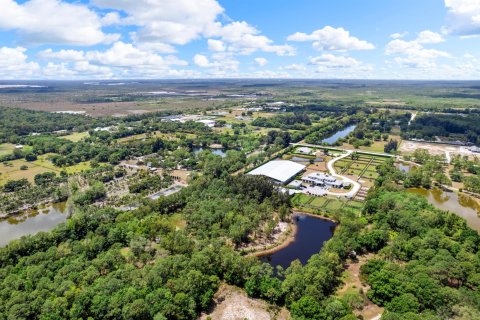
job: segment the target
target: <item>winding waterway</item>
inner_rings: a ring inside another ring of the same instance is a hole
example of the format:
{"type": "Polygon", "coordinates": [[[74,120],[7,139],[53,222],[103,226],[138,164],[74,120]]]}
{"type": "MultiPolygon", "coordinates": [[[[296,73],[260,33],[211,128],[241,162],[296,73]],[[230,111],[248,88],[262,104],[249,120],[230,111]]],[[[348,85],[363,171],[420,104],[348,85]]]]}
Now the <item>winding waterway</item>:
{"type": "Polygon", "coordinates": [[[480,205],[473,197],[463,194],[458,194],[454,192],[445,192],[439,189],[434,189],[430,190],[419,188],[411,188],[406,191],[424,196],[428,201],[436,207],[443,210],[447,210],[465,219],[466,219],[468,226],[475,230],[480,232],[480,205]]]}
{"type": "Polygon", "coordinates": [[[333,235],[336,224],[331,221],[310,216],[301,214],[294,216],[297,227],[297,232],[295,236],[295,240],[285,247],[271,254],[260,257],[261,260],[268,263],[274,267],[279,265],[286,269],[294,260],[299,259],[302,264],[305,264],[312,255],[318,253],[321,249],[326,241],[330,239],[333,235]]]}
{"type": "Polygon", "coordinates": [[[324,139],[321,141],[322,143],[333,144],[339,140],[339,139],[344,138],[356,128],[356,125],[351,125],[341,130],[336,132],[336,133],[329,137],[324,139]]]}
{"type": "Polygon", "coordinates": [[[41,231],[49,231],[62,222],[66,221],[68,208],[66,202],[54,204],[46,208],[28,212],[5,219],[0,220],[0,247],[7,245],[10,241],[21,238],[22,236],[35,234],[41,231]]]}

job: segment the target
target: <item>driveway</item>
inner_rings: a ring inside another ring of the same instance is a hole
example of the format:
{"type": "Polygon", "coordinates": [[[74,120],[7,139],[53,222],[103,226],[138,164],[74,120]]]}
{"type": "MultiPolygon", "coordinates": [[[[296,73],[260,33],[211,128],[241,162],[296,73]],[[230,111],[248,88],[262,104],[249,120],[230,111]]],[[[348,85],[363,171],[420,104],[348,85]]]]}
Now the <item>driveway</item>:
{"type": "Polygon", "coordinates": [[[331,175],[335,177],[340,178],[344,181],[348,182],[352,184],[352,188],[350,189],[348,193],[338,193],[329,191],[328,194],[334,196],[338,196],[342,197],[353,198],[361,188],[361,184],[347,177],[337,174],[335,169],[334,166],[335,162],[350,156],[354,152],[350,150],[349,149],[346,153],[329,161],[327,164],[327,167],[330,174],[331,175]]]}

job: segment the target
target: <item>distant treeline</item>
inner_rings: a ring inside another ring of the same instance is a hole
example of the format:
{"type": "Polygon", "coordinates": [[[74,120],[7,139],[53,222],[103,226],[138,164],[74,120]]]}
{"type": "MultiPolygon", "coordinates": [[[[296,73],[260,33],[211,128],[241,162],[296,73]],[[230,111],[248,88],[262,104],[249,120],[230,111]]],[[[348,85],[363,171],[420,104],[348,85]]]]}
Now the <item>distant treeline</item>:
{"type": "Polygon", "coordinates": [[[452,136],[456,139],[458,139],[476,144],[480,143],[480,115],[476,114],[472,114],[468,116],[460,115],[428,114],[423,114],[416,118],[414,122],[412,122],[407,132],[402,134],[406,138],[415,138],[429,140],[433,140],[435,136],[444,137],[448,137],[452,136]]]}

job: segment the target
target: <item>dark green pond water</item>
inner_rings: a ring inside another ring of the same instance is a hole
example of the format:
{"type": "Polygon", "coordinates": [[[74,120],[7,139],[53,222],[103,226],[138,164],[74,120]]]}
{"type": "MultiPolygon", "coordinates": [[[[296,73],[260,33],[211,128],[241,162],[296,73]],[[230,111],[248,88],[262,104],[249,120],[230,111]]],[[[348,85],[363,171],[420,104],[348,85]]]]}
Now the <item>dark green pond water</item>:
{"type": "Polygon", "coordinates": [[[286,247],[279,250],[273,253],[260,258],[262,261],[267,262],[273,266],[281,265],[283,268],[287,268],[294,260],[299,259],[302,264],[305,264],[312,255],[318,253],[321,249],[326,241],[330,239],[333,235],[336,224],[331,221],[305,215],[296,215],[295,220],[298,228],[295,240],[286,247]]]}
{"type": "Polygon", "coordinates": [[[480,205],[473,197],[463,194],[458,194],[454,192],[447,192],[437,189],[433,189],[429,190],[421,188],[411,188],[406,191],[421,195],[427,198],[428,202],[440,209],[449,211],[461,217],[466,219],[468,225],[475,230],[480,231],[480,205]]]}
{"type": "Polygon", "coordinates": [[[0,247],[4,246],[13,240],[21,238],[22,236],[35,234],[41,231],[49,231],[62,222],[66,221],[67,217],[67,203],[62,203],[54,204],[44,209],[26,212],[6,219],[0,220],[0,247]]]}

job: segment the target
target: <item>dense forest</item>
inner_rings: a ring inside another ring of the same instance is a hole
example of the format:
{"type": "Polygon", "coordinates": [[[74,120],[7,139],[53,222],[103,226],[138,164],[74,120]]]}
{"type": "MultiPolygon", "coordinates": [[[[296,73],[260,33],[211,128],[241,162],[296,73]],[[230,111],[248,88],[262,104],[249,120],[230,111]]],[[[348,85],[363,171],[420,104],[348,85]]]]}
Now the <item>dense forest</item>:
{"type": "Polygon", "coordinates": [[[434,140],[435,136],[450,138],[447,140],[458,140],[475,144],[480,144],[480,126],[478,125],[480,120],[480,115],[476,114],[465,115],[439,114],[422,114],[415,119],[408,128],[408,131],[403,134],[405,138],[415,138],[429,140],[434,140]]]}

